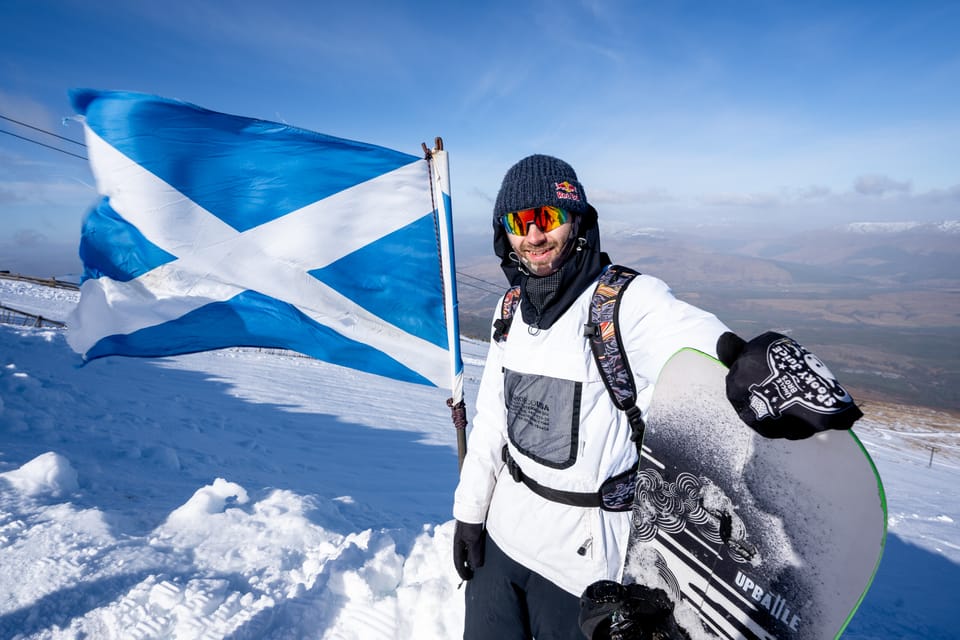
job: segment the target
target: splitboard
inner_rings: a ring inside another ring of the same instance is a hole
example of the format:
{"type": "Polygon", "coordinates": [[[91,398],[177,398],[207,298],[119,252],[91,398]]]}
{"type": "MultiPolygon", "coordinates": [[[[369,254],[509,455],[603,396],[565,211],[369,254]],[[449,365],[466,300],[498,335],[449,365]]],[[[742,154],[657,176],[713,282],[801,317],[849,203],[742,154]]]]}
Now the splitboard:
{"type": "Polygon", "coordinates": [[[819,640],[839,637],[867,591],[878,566],[886,536],[886,505],[879,474],[859,440],[851,431],[830,431],[799,441],[763,438],[742,422],[725,397],[725,366],[699,351],[682,350],[669,361],[658,380],[645,431],[623,582],[663,587],[677,604],[674,616],[693,638],[729,638],[819,640]]]}

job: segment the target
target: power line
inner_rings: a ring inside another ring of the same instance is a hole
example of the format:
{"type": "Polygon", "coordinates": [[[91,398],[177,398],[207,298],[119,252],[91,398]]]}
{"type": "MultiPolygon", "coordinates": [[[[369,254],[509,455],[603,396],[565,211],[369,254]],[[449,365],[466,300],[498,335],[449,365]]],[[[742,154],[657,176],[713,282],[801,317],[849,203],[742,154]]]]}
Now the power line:
{"type": "Polygon", "coordinates": [[[36,144],[65,154],[86,161],[87,159],[85,156],[79,155],[56,147],[4,130],[0,129],[0,133],[2,133],[36,144]]]}
{"type": "Polygon", "coordinates": [[[463,272],[457,272],[461,275],[472,279],[492,286],[496,288],[500,288],[500,284],[490,282],[474,275],[463,272]]]}
{"type": "Polygon", "coordinates": [[[485,293],[492,294],[502,294],[502,291],[494,292],[488,289],[467,281],[458,280],[458,285],[470,287],[477,289],[485,293]]]}
{"type": "Polygon", "coordinates": [[[71,139],[49,131],[43,129],[0,114],[0,118],[31,129],[57,138],[83,147],[87,147],[84,143],[71,139]]]}
{"type": "MultiPolygon", "coordinates": [[[[457,275],[460,277],[470,278],[490,288],[485,290],[490,293],[502,294],[504,290],[502,286],[463,272],[457,270],[457,275]]],[[[471,282],[461,281],[461,283],[479,289],[484,290],[484,287],[471,282]]]]}

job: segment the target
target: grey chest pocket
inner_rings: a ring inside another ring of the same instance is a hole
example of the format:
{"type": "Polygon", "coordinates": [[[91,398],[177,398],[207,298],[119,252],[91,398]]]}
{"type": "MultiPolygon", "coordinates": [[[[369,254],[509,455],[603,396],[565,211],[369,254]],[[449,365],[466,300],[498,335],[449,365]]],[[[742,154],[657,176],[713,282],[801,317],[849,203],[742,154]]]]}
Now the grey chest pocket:
{"type": "Polygon", "coordinates": [[[508,436],[515,447],[524,455],[546,466],[561,469],[571,466],[576,460],[578,447],[581,383],[547,376],[523,374],[508,370],[504,370],[504,394],[507,413],[508,436]]]}

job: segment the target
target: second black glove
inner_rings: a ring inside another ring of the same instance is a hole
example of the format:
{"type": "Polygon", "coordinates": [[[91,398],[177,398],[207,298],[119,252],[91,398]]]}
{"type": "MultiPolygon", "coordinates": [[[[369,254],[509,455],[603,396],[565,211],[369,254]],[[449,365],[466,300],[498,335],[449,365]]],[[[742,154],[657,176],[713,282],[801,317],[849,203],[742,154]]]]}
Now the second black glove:
{"type": "Polygon", "coordinates": [[[466,581],[473,578],[474,570],[482,566],[484,562],[485,548],[485,532],[483,524],[467,523],[456,521],[454,534],[453,549],[454,565],[459,576],[466,581]]]}

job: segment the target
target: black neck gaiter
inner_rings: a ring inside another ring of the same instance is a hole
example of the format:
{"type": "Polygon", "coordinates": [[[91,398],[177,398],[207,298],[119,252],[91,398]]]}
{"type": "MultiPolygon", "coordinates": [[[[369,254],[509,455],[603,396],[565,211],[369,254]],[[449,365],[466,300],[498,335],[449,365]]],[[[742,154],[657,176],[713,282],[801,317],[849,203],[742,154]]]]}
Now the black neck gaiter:
{"type": "Polygon", "coordinates": [[[570,263],[569,259],[561,269],[550,275],[541,277],[529,275],[522,280],[522,288],[523,298],[528,300],[534,310],[536,318],[540,318],[555,297],[561,284],[564,269],[570,263]]]}
{"type": "Polygon", "coordinates": [[[610,262],[606,254],[590,251],[585,248],[574,252],[557,272],[548,276],[540,277],[524,274],[520,278],[521,294],[521,308],[524,322],[534,329],[549,329],[555,322],[572,304],[586,288],[592,285],[603,269],[610,262]]]}

